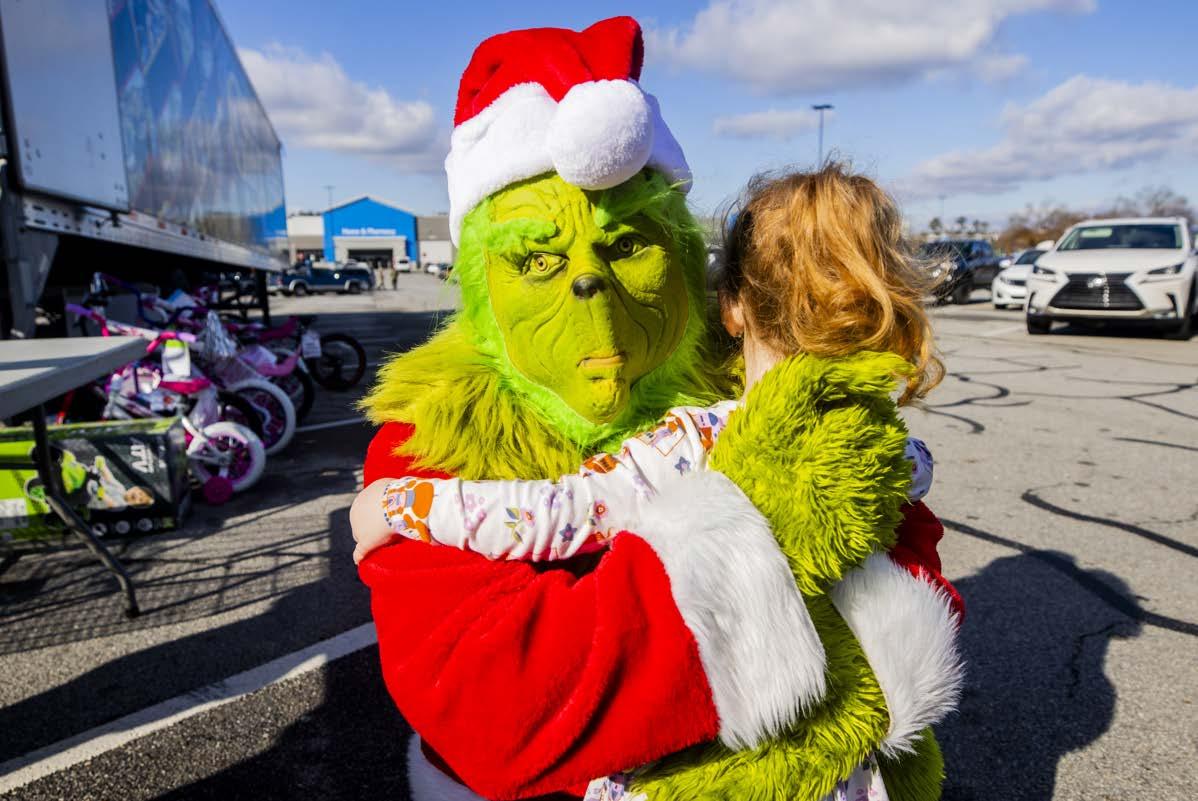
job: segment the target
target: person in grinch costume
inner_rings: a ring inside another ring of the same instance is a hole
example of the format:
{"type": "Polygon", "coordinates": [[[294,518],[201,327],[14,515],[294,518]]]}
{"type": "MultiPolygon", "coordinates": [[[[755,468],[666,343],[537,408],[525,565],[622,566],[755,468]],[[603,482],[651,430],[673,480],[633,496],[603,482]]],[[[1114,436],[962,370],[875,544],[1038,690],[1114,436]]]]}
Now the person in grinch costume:
{"type": "MultiPolygon", "coordinates": [[[[922,503],[902,507],[907,484],[891,479],[903,466],[904,429],[880,404],[892,386],[868,360],[835,365],[802,358],[763,378],[711,454],[716,472],[688,474],[661,486],[641,525],[617,534],[601,554],[546,563],[489,560],[478,554],[408,539],[372,552],[359,567],[370,588],[384,676],[391,696],[418,735],[409,742],[409,776],[413,801],[580,797],[595,778],[642,765],[629,788],[653,801],[672,799],[821,799],[865,760],[879,760],[891,799],[938,799],[943,766],[931,730],[960,677],[951,642],[956,623],[934,547],[943,530],[922,503]],[[846,476],[846,487],[865,486],[875,476],[891,491],[814,494],[815,471],[799,469],[815,441],[862,453],[859,475],[846,476]],[[837,417],[850,397],[874,417],[837,417]],[[796,448],[774,448],[779,435],[796,448]]],[[[429,342],[387,363],[365,406],[382,427],[368,450],[364,481],[404,476],[516,479],[555,478],[653,424],[672,406],[705,406],[736,394],[735,383],[711,345],[705,286],[706,248],[684,201],[690,171],[654,100],[638,86],[643,47],[638,23],[623,16],[576,31],[539,29],[503,33],[481,44],[462,78],[447,168],[462,308],[429,342]]]]}

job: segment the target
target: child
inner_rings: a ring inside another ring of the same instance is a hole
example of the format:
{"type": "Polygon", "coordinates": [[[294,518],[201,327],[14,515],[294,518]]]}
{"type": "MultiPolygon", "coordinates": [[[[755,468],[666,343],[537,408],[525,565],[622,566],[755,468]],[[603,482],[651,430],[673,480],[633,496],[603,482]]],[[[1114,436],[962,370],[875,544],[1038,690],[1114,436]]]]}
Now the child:
{"type": "MultiPolygon", "coordinates": [[[[743,340],[747,392],[767,370],[790,353],[839,356],[870,350],[892,351],[915,365],[898,403],[921,397],[939,380],[943,368],[932,353],[931,328],[921,303],[927,286],[923,274],[903,251],[899,212],[872,181],[832,166],[813,174],[794,174],[773,180],[757,179],[750,185],[748,202],[729,230],[725,267],[719,279],[721,318],[730,335],[743,340]],[[857,234],[846,240],[842,230],[857,234]]],[[[618,454],[600,454],[585,461],[579,472],[556,481],[472,481],[412,478],[379,479],[361,493],[351,510],[356,562],[397,535],[478,552],[491,559],[559,560],[602,548],[618,531],[635,527],[642,503],[653,497],[655,484],[665,475],[704,469],[710,452],[739,401],[728,400],[706,408],[678,407],[670,410],[658,426],[624,442],[618,454]]],[[[909,500],[922,500],[930,487],[933,463],[930,453],[920,440],[910,439],[905,453],[913,468],[909,500]]]]}

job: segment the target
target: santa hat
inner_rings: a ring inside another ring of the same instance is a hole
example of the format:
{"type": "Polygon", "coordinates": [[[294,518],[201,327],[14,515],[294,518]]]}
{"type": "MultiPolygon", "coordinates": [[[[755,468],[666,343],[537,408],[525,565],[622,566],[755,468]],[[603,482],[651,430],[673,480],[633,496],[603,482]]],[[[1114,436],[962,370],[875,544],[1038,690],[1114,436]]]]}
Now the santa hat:
{"type": "Polygon", "coordinates": [[[680,147],[663,120],[656,99],[642,91],[638,83],[644,54],[640,25],[631,17],[615,17],[595,24],[580,32],[565,29],[543,28],[507,32],[487,39],[477,49],[461,79],[447,164],[451,237],[457,244],[463,217],[487,196],[515,182],[553,171],[570,184],[586,189],[605,189],[626,181],[647,166],[655,168],[686,191],[692,176],[680,147]]]}

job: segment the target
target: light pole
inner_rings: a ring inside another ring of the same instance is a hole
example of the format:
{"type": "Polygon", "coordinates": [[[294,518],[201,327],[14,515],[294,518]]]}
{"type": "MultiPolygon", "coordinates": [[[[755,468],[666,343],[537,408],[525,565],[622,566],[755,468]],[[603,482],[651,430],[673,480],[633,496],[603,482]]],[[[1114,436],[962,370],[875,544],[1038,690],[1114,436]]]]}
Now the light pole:
{"type": "Polygon", "coordinates": [[[817,164],[817,168],[823,166],[823,143],[824,121],[824,111],[831,110],[835,107],[830,104],[816,104],[811,107],[819,113],[819,133],[818,137],[819,145],[818,147],[819,157],[817,164]]]}
{"type": "Polygon", "coordinates": [[[328,208],[331,208],[333,204],[333,195],[334,185],[323,185],[327,192],[328,202],[328,208]]]}

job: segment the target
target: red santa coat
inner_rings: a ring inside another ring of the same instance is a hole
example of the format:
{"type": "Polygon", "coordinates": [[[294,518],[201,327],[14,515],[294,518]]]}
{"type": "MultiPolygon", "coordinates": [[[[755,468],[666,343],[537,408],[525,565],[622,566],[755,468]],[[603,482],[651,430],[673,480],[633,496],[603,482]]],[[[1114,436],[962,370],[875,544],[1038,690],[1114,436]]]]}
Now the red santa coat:
{"type": "MultiPolygon", "coordinates": [[[[726,554],[705,563],[694,555],[703,529],[724,512],[726,502],[717,510],[698,508],[684,533],[686,557],[668,536],[630,532],[620,534],[591,570],[577,576],[567,565],[488,560],[477,554],[407,540],[377,551],[361,563],[360,576],[370,587],[384,678],[398,709],[422,738],[431,761],[489,799],[515,799],[568,791],[580,796],[588,780],[718,738],[735,745],[750,742],[776,731],[823,691],[822,645],[811,642],[787,615],[802,615],[779,582],[794,584],[767,528],[750,536],[744,565],[728,565],[726,554]],[[728,570],[741,572],[737,585],[763,588],[759,598],[721,597],[728,570]],[[759,686],[805,662],[812,669],[769,695],[759,686]],[[762,655],[761,641],[774,652],[762,655]]],[[[910,507],[890,559],[938,588],[959,615],[961,598],[941,575],[936,546],[944,529],[922,503],[910,507]]],[[[394,453],[412,434],[412,426],[389,422],[374,437],[367,454],[364,482],[403,475],[448,476],[414,468],[411,459],[394,453]]],[[[420,752],[412,751],[411,779],[414,799],[462,799],[478,797],[422,763],[420,752]]],[[[740,545],[747,525],[743,517],[731,521],[740,545]]]]}

